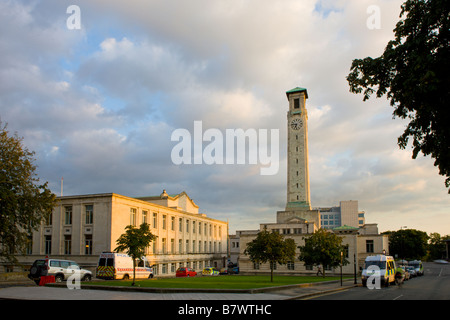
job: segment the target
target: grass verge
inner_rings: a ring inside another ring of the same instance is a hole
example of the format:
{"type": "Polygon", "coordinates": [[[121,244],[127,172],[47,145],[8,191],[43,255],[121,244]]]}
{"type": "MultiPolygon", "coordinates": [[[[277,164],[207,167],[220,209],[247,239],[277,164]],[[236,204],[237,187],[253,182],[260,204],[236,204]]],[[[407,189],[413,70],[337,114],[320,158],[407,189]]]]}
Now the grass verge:
{"type": "MultiPolygon", "coordinates": [[[[217,276],[213,277],[201,276],[186,278],[157,278],[145,280],[136,280],[135,285],[140,287],[151,288],[181,288],[236,289],[253,289],[269,287],[291,285],[295,284],[312,283],[326,281],[339,280],[341,277],[326,277],[294,276],[274,276],[274,281],[270,283],[270,276],[265,275],[261,276],[254,276],[235,275],[231,276],[217,276]]],[[[108,280],[106,281],[96,281],[91,283],[96,285],[113,286],[131,286],[133,280],[108,280]]]]}

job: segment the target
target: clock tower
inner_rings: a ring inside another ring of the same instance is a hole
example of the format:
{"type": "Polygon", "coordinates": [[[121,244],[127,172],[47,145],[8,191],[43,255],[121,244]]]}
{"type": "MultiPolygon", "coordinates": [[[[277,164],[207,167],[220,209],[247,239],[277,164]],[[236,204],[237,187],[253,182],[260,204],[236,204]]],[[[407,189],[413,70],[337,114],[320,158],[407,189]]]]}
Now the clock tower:
{"type": "Polygon", "coordinates": [[[277,223],[292,223],[292,221],[303,221],[306,223],[314,223],[317,228],[320,228],[320,211],[311,209],[309,175],[308,152],[308,119],[306,105],[306,100],[308,96],[306,88],[297,87],[286,92],[286,95],[289,102],[289,109],[287,113],[287,135],[288,139],[287,144],[287,199],[285,211],[277,211],[277,223]]]}
{"type": "Polygon", "coordinates": [[[286,210],[293,208],[298,208],[311,209],[310,202],[309,170],[308,159],[308,147],[307,112],[305,104],[308,97],[306,88],[297,87],[286,92],[287,98],[289,102],[289,110],[287,114],[288,147],[287,160],[287,199],[286,210]]]}

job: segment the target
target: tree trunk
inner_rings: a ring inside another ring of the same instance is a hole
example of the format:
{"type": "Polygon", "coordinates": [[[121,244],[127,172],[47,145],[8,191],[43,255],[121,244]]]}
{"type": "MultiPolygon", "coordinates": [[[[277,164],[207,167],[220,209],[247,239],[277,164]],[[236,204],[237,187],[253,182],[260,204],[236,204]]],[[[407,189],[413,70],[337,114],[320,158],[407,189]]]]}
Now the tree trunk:
{"type": "Polygon", "coordinates": [[[271,268],[270,266],[271,272],[271,282],[273,282],[273,265],[271,262],[271,268]]]}

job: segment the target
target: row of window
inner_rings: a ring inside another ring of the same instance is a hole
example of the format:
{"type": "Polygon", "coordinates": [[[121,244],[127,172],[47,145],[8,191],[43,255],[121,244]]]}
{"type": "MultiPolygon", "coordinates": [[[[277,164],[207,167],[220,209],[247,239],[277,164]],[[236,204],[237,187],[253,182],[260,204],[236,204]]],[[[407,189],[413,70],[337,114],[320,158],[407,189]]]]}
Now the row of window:
{"type": "MultiPolygon", "coordinates": [[[[84,221],[85,225],[92,225],[94,221],[94,210],[93,205],[84,205],[84,216],[85,220],[84,221]]],[[[72,225],[73,211],[73,207],[69,205],[70,206],[64,206],[64,225],[72,225]]],[[[46,221],[46,225],[52,225],[53,221],[53,212],[50,216],[48,221],[46,221]]]]}
{"type": "MultiPolygon", "coordinates": [[[[304,266],[305,269],[308,270],[313,270],[313,265],[308,265],[301,263],[302,264],[298,263],[297,264],[293,261],[288,261],[285,267],[288,270],[297,270],[294,268],[301,266],[299,265],[304,266]]],[[[272,268],[273,266],[273,270],[277,270],[277,269],[279,265],[276,263],[269,262],[269,267],[272,268]]],[[[256,270],[260,270],[261,263],[253,263],[253,269],[256,270]]],[[[329,266],[325,266],[324,270],[330,271],[333,269],[329,266]]]]}
{"type": "MultiPolygon", "coordinates": [[[[93,242],[92,235],[84,235],[84,254],[87,255],[92,255],[93,253],[93,242]]],[[[72,236],[70,235],[65,235],[64,238],[64,254],[68,255],[72,254],[72,236]]],[[[52,254],[52,236],[47,234],[44,238],[44,254],[48,255],[52,254]]]]}
{"type": "MultiPolygon", "coordinates": [[[[151,246],[147,251],[147,253],[159,254],[176,253],[180,254],[185,253],[222,253],[222,243],[215,241],[198,241],[193,240],[191,243],[188,239],[185,242],[185,250],[183,253],[183,242],[180,238],[178,242],[178,251],[176,251],[175,244],[175,239],[170,239],[170,252],[168,251],[166,238],[162,238],[161,241],[162,246],[161,250],[158,250],[158,246],[156,240],[152,242],[151,246]]],[[[84,235],[84,255],[92,255],[93,251],[93,244],[92,235],[84,235]]],[[[68,255],[72,254],[72,235],[64,235],[64,254],[68,255]]],[[[46,235],[44,239],[44,254],[52,254],[52,235],[46,235]]]]}
{"type": "Polygon", "coordinates": [[[163,274],[168,274],[170,273],[175,274],[178,265],[178,268],[185,267],[191,268],[196,271],[197,271],[198,274],[201,273],[202,269],[207,267],[211,267],[212,266],[217,267],[217,262],[213,263],[211,262],[213,261],[203,261],[181,262],[176,262],[172,263],[158,264],[154,265],[153,269],[154,275],[163,274]]]}
{"type": "MultiPolygon", "coordinates": [[[[175,216],[169,216],[166,214],[162,214],[162,229],[165,230],[169,227],[171,231],[175,231],[178,227],[178,232],[182,232],[191,233],[195,233],[207,235],[222,238],[222,226],[218,226],[195,220],[188,219],[184,218],[178,218],[178,224],[175,216]]],[[[145,223],[149,224],[152,228],[157,229],[158,227],[158,213],[153,212],[151,216],[151,222],[150,219],[149,210],[142,210],[142,216],[141,223],[145,223]]],[[[130,208],[130,225],[137,226],[137,208],[130,208]]]]}
{"type": "Polygon", "coordinates": [[[165,254],[170,253],[174,254],[193,253],[222,253],[222,242],[218,241],[207,241],[185,240],[184,243],[182,239],[178,239],[178,246],[176,247],[175,243],[175,239],[170,239],[170,251],[168,251],[167,242],[167,238],[161,238],[161,248],[158,248],[158,244],[157,240],[152,241],[151,247],[147,250],[147,253],[160,254],[165,254]]]}
{"type": "MultiPolygon", "coordinates": [[[[183,225],[183,218],[178,218],[178,230],[183,233],[183,226],[186,233],[197,233],[222,238],[222,227],[195,220],[185,219],[185,223],[183,225]]],[[[150,219],[149,210],[142,210],[142,216],[141,223],[147,223],[153,228],[158,229],[158,213],[153,212],[151,222],[150,219]]],[[[85,225],[92,225],[94,222],[94,205],[84,205],[84,221],[85,225]]],[[[167,214],[162,214],[162,229],[167,231],[168,223],[170,224],[170,230],[175,231],[176,217],[171,215],[169,222],[167,214]]],[[[64,207],[64,225],[72,225],[73,211],[73,207],[69,205],[64,207]]],[[[137,208],[130,208],[130,225],[137,226],[137,208]]],[[[51,214],[48,222],[47,220],[47,225],[52,225],[52,216],[51,214]]]]}

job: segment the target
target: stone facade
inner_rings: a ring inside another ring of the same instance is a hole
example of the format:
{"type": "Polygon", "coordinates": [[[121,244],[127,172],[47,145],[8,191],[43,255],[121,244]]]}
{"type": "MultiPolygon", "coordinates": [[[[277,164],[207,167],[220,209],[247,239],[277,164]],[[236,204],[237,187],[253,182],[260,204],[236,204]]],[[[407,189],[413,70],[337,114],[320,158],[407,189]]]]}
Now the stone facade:
{"type": "Polygon", "coordinates": [[[104,251],[113,251],[116,246],[116,240],[124,233],[124,229],[128,224],[138,226],[144,222],[150,224],[150,231],[158,237],[147,249],[147,258],[151,264],[155,265],[155,274],[162,276],[175,275],[176,269],[181,266],[189,266],[199,270],[207,266],[215,266],[219,268],[226,266],[227,250],[228,223],[208,217],[204,214],[198,212],[198,207],[184,192],[170,197],[165,191],[159,196],[153,197],[133,198],[113,193],[58,197],[59,205],[54,209],[51,220],[41,226],[38,231],[34,232],[32,250],[26,255],[17,257],[26,269],[35,260],[46,256],[77,261],[82,267],[94,270],[97,263],[99,254],[104,251]]]}

